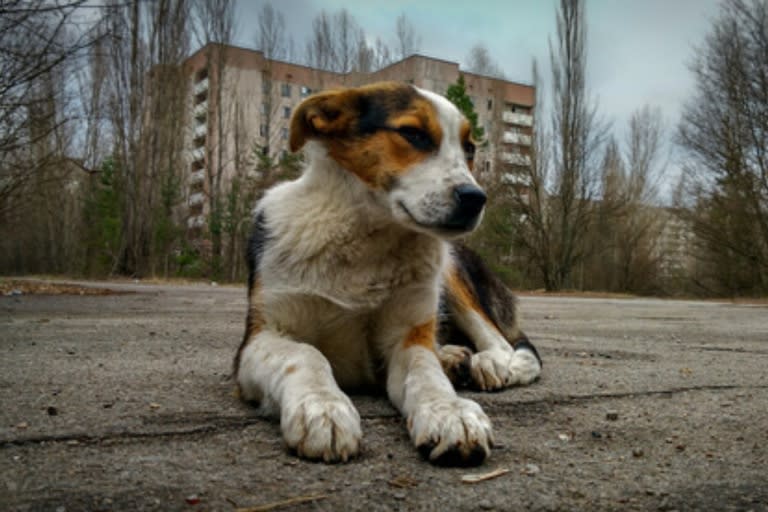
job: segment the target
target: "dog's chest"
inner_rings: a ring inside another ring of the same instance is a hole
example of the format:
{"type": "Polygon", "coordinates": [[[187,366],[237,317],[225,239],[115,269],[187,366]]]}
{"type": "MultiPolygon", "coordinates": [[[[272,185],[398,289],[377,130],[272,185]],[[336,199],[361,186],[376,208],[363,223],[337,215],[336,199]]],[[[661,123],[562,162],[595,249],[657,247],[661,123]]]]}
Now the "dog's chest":
{"type": "Polygon", "coordinates": [[[289,236],[274,245],[272,253],[265,262],[264,285],[300,294],[321,297],[347,310],[362,312],[374,310],[382,306],[395,291],[412,286],[429,286],[440,272],[443,256],[441,242],[425,235],[391,229],[366,229],[362,226],[350,225],[348,219],[346,224],[304,226],[299,236],[289,236]]]}

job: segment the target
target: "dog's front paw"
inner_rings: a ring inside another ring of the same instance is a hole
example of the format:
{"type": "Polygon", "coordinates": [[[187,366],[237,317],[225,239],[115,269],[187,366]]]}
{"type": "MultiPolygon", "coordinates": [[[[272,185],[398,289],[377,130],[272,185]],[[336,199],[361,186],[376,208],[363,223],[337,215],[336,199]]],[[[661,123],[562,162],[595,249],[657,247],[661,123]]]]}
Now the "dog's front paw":
{"type": "Polygon", "coordinates": [[[492,429],[490,421],[479,405],[473,401],[457,397],[436,400],[421,404],[408,419],[409,433],[414,444],[422,455],[433,463],[439,465],[479,465],[489,456],[493,438],[492,429]]]}
{"type": "Polygon", "coordinates": [[[474,385],[480,389],[486,391],[497,390],[516,385],[526,385],[537,379],[541,372],[541,364],[533,346],[528,341],[526,345],[521,343],[515,350],[511,348],[496,348],[472,354],[471,367],[471,374],[474,385]]]}
{"type": "Polygon", "coordinates": [[[281,426],[285,440],[289,448],[296,451],[299,456],[310,459],[321,459],[326,462],[345,462],[359,453],[362,436],[359,414],[348,397],[342,393],[330,391],[325,392],[319,391],[308,393],[299,399],[291,401],[284,407],[281,417],[281,426]]]}

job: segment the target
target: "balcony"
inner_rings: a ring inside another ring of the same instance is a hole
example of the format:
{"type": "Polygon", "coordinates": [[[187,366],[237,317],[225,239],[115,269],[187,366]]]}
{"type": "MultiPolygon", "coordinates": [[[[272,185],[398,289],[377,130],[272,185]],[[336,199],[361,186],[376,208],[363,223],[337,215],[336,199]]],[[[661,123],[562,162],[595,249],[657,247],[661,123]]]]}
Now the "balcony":
{"type": "Polygon", "coordinates": [[[502,174],[501,179],[502,183],[509,185],[515,186],[530,187],[532,182],[530,176],[526,174],[520,173],[514,173],[506,172],[502,174]]]}
{"type": "Polygon", "coordinates": [[[209,82],[208,78],[206,78],[196,83],[194,87],[194,95],[198,95],[204,92],[208,91],[209,82]]]}
{"type": "Polygon", "coordinates": [[[197,228],[205,226],[205,217],[202,215],[198,215],[196,216],[192,216],[187,219],[188,228],[197,228]]]}
{"type": "Polygon", "coordinates": [[[206,116],[208,111],[208,105],[207,100],[203,102],[198,104],[194,107],[194,109],[193,113],[195,118],[200,118],[206,116]]]}
{"type": "Polygon", "coordinates": [[[199,138],[204,137],[207,135],[207,125],[205,124],[200,124],[195,127],[194,133],[194,137],[195,139],[199,138]]]}
{"type": "Polygon", "coordinates": [[[502,152],[500,155],[501,160],[506,163],[519,166],[531,166],[531,160],[529,156],[516,153],[502,152]]]}
{"type": "Polygon", "coordinates": [[[510,131],[505,131],[503,134],[502,141],[506,143],[511,143],[520,145],[531,146],[531,136],[523,134],[510,131]]]}
{"type": "Polygon", "coordinates": [[[203,160],[205,157],[205,149],[204,147],[200,147],[189,151],[189,157],[192,162],[199,161],[203,160]]]}
{"type": "Polygon", "coordinates": [[[191,207],[192,206],[204,203],[204,194],[200,192],[192,194],[189,197],[188,203],[191,207]]]}
{"type": "Polygon", "coordinates": [[[502,118],[504,122],[516,125],[525,126],[529,127],[532,126],[533,120],[533,116],[528,114],[524,114],[515,112],[504,111],[502,115],[502,118]]]}
{"type": "Polygon", "coordinates": [[[196,184],[204,181],[205,179],[205,171],[204,169],[200,169],[200,170],[193,172],[189,175],[189,183],[192,184],[196,184]]]}

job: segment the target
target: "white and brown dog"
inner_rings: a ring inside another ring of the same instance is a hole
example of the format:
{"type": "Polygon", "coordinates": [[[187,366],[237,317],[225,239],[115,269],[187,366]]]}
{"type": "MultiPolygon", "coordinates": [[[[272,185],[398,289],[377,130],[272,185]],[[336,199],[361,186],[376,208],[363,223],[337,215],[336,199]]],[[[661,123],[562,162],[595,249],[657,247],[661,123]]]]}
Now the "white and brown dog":
{"type": "Polygon", "coordinates": [[[479,464],[488,456],[493,439],[491,423],[477,403],[457,396],[451,381],[489,391],[529,383],[538,378],[542,365],[537,352],[516,327],[514,297],[468,249],[448,241],[473,230],[481,219],[486,197],[471,174],[474,149],[468,122],[451,103],[439,95],[404,84],[384,83],[358,88],[324,92],[308,98],[296,109],[291,123],[290,144],[293,152],[305,147],[308,164],[300,179],[272,187],[258,203],[248,252],[249,276],[249,304],[245,335],[235,359],[235,375],[243,399],[278,408],[283,435],[288,447],[305,458],[344,462],[359,453],[362,435],[359,414],[343,390],[385,388],[391,402],[403,413],[413,443],[430,461],[440,464],[479,464]]]}

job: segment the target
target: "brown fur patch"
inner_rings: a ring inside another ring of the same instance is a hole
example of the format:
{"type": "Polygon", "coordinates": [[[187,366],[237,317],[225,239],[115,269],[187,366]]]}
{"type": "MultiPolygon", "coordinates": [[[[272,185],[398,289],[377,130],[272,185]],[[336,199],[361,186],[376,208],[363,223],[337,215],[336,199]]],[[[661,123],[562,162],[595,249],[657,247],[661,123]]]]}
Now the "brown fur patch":
{"type": "Polygon", "coordinates": [[[422,131],[428,136],[435,150],[440,146],[443,135],[434,105],[409,85],[391,82],[385,82],[359,88],[324,92],[309,98],[296,109],[291,124],[290,146],[293,152],[300,149],[308,139],[319,139],[324,141],[332,158],[372,188],[386,188],[393,180],[430,155],[432,151],[414,148],[397,130],[405,128],[422,131]]]}
{"type": "Polygon", "coordinates": [[[436,328],[436,321],[434,318],[426,322],[414,327],[410,330],[403,343],[403,348],[408,348],[414,346],[421,346],[433,351],[435,350],[436,328]]]}
{"type": "Polygon", "coordinates": [[[485,312],[472,292],[459,274],[455,267],[450,269],[447,275],[446,283],[450,293],[450,297],[455,307],[464,310],[472,310],[478,314],[491,325],[498,330],[494,323],[485,312]]]}
{"type": "Polygon", "coordinates": [[[296,365],[291,365],[287,367],[284,372],[287,376],[288,375],[295,372],[297,369],[296,365]]]}
{"type": "Polygon", "coordinates": [[[464,119],[461,124],[460,129],[460,141],[462,145],[466,152],[467,145],[471,145],[473,149],[472,155],[466,155],[467,164],[471,172],[474,168],[474,150],[476,143],[471,136],[471,126],[468,120],[464,119]]]}
{"type": "Polygon", "coordinates": [[[249,290],[249,299],[248,310],[246,318],[246,327],[242,342],[237,352],[234,362],[234,375],[237,376],[239,369],[241,356],[243,351],[248,345],[256,334],[262,330],[265,323],[262,311],[262,305],[260,296],[261,288],[260,283],[258,279],[254,279],[249,290]]]}

